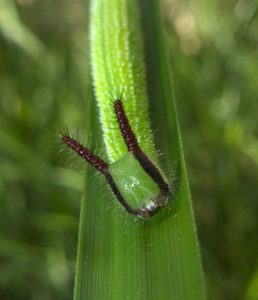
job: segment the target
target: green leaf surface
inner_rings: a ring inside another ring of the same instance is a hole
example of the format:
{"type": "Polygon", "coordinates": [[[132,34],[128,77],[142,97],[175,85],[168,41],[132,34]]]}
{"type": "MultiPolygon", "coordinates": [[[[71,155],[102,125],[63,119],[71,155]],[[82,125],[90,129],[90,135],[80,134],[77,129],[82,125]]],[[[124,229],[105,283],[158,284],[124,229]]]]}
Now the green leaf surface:
{"type": "MultiPolygon", "coordinates": [[[[139,220],[127,215],[119,205],[105,185],[105,181],[95,175],[94,170],[89,170],[86,180],[85,192],[82,201],[81,209],[74,299],[78,300],[85,299],[120,299],[185,299],[205,299],[204,283],[198,243],[185,165],[180,132],[174,99],[168,60],[166,53],[158,0],[143,0],[141,4],[141,13],[144,32],[148,87],[150,103],[150,114],[156,143],[162,154],[160,160],[167,173],[177,175],[173,181],[174,193],[166,207],[148,221],[139,220]]],[[[98,114],[93,95],[89,103],[88,130],[96,138],[101,129],[98,123],[98,114]]],[[[103,143],[100,136],[98,143],[101,148],[103,143]]]]}

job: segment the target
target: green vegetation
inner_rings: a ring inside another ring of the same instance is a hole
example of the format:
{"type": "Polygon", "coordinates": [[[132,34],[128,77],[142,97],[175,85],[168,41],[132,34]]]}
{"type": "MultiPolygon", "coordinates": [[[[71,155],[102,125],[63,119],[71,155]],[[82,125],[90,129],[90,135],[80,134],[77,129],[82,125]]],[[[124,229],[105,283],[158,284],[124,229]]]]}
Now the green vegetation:
{"type": "MultiPolygon", "coordinates": [[[[0,217],[0,258],[1,262],[0,285],[0,299],[72,299],[81,191],[84,185],[84,176],[79,174],[86,169],[77,160],[71,164],[59,153],[61,148],[58,144],[58,131],[66,127],[81,131],[80,138],[94,150],[97,131],[86,133],[92,120],[85,120],[85,116],[94,109],[90,105],[91,93],[87,59],[88,55],[87,40],[88,6],[87,1],[66,1],[0,0],[0,217]]],[[[209,299],[257,300],[258,288],[257,234],[258,228],[258,176],[257,172],[258,154],[257,127],[258,96],[257,79],[258,66],[257,49],[257,1],[188,1],[162,0],[164,20],[167,26],[166,36],[169,47],[176,96],[185,155],[199,237],[209,299]]],[[[164,136],[159,130],[154,136],[162,143],[164,136]]],[[[103,211],[110,210],[108,199],[104,199],[103,211]]],[[[162,152],[166,155],[166,148],[161,146],[162,152]]],[[[104,149],[97,146],[97,150],[102,153],[104,149]]],[[[153,63],[156,57],[149,57],[153,63]]],[[[95,230],[93,222],[90,227],[95,230]]]]}

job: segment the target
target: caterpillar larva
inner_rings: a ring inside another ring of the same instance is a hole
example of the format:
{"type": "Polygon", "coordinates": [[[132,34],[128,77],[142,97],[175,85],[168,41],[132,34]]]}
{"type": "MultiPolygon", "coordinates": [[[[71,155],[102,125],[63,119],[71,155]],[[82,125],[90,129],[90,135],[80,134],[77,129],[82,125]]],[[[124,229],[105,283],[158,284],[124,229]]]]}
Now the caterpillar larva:
{"type": "Polygon", "coordinates": [[[154,214],[165,205],[168,197],[169,189],[167,182],[155,159],[157,155],[150,126],[148,107],[143,50],[143,40],[140,23],[139,9],[136,0],[94,0],[91,4],[90,27],[90,45],[92,73],[95,90],[95,94],[99,109],[104,140],[110,163],[104,161],[73,139],[66,135],[62,136],[62,141],[85,159],[105,176],[114,195],[126,210],[129,213],[146,219],[154,214]]]}

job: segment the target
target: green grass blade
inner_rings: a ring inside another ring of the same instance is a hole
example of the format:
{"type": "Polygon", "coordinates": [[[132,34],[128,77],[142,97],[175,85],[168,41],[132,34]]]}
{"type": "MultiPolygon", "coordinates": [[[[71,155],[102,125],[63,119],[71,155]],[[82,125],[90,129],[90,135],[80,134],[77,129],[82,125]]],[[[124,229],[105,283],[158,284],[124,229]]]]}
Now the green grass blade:
{"type": "MultiPolygon", "coordinates": [[[[171,200],[166,208],[161,211],[149,221],[134,221],[121,210],[102,180],[94,176],[94,172],[90,169],[81,208],[77,263],[74,296],[74,300],[89,299],[120,299],[184,299],[205,299],[204,284],[198,243],[193,215],[179,127],[171,82],[168,60],[166,54],[160,16],[158,0],[142,1],[143,22],[147,62],[151,115],[156,136],[157,143],[163,154],[162,161],[169,174],[178,168],[176,198],[171,200]]],[[[91,124],[88,129],[95,134],[100,131],[95,104],[92,99],[90,114],[91,124]]]]}

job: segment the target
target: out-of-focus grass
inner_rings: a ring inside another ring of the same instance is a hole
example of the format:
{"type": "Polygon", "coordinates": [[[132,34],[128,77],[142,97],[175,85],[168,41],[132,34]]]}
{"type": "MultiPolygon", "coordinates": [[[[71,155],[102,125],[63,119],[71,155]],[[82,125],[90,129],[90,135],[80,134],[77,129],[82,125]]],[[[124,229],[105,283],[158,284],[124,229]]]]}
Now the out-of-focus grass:
{"type": "Polygon", "coordinates": [[[76,129],[82,128],[82,114],[86,111],[87,87],[87,3],[66,1],[42,2],[21,1],[17,5],[11,0],[0,1],[0,148],[0,259],[1,263],[0,282],[0,299],[71,299],[72,295],[78,224],[79,199],[83,180],[79,170],[64,168],[63,157],[57,154],[60,149],[58,142],[58,131],[68,127],[76,129]]]}
{"type": "MultiPolygon", "coordinates": [[[[56,154],[58,150],[56,132],[64,127],[84,129],[83,113],[87,108],[87,86],[89,82],[87,76],[87,1],[62,1],[0,0],[0,187],[0,299],[71,299],[74,273],[74,264],[78,225],[79,199],[83,178],[78,170],[65,167],[56,154]]],[[[257,299],[257,281],[258,179],[257,169],[258,155],[257,126],[258,97],[257,78],[258,67],[257,50],[257,1],[187,1],[163,0],[164,16],[168,24],[167,40],[170,46],[174,75],[174,80],[183,139],[199,233],[210,299],[257,299]]]]}

